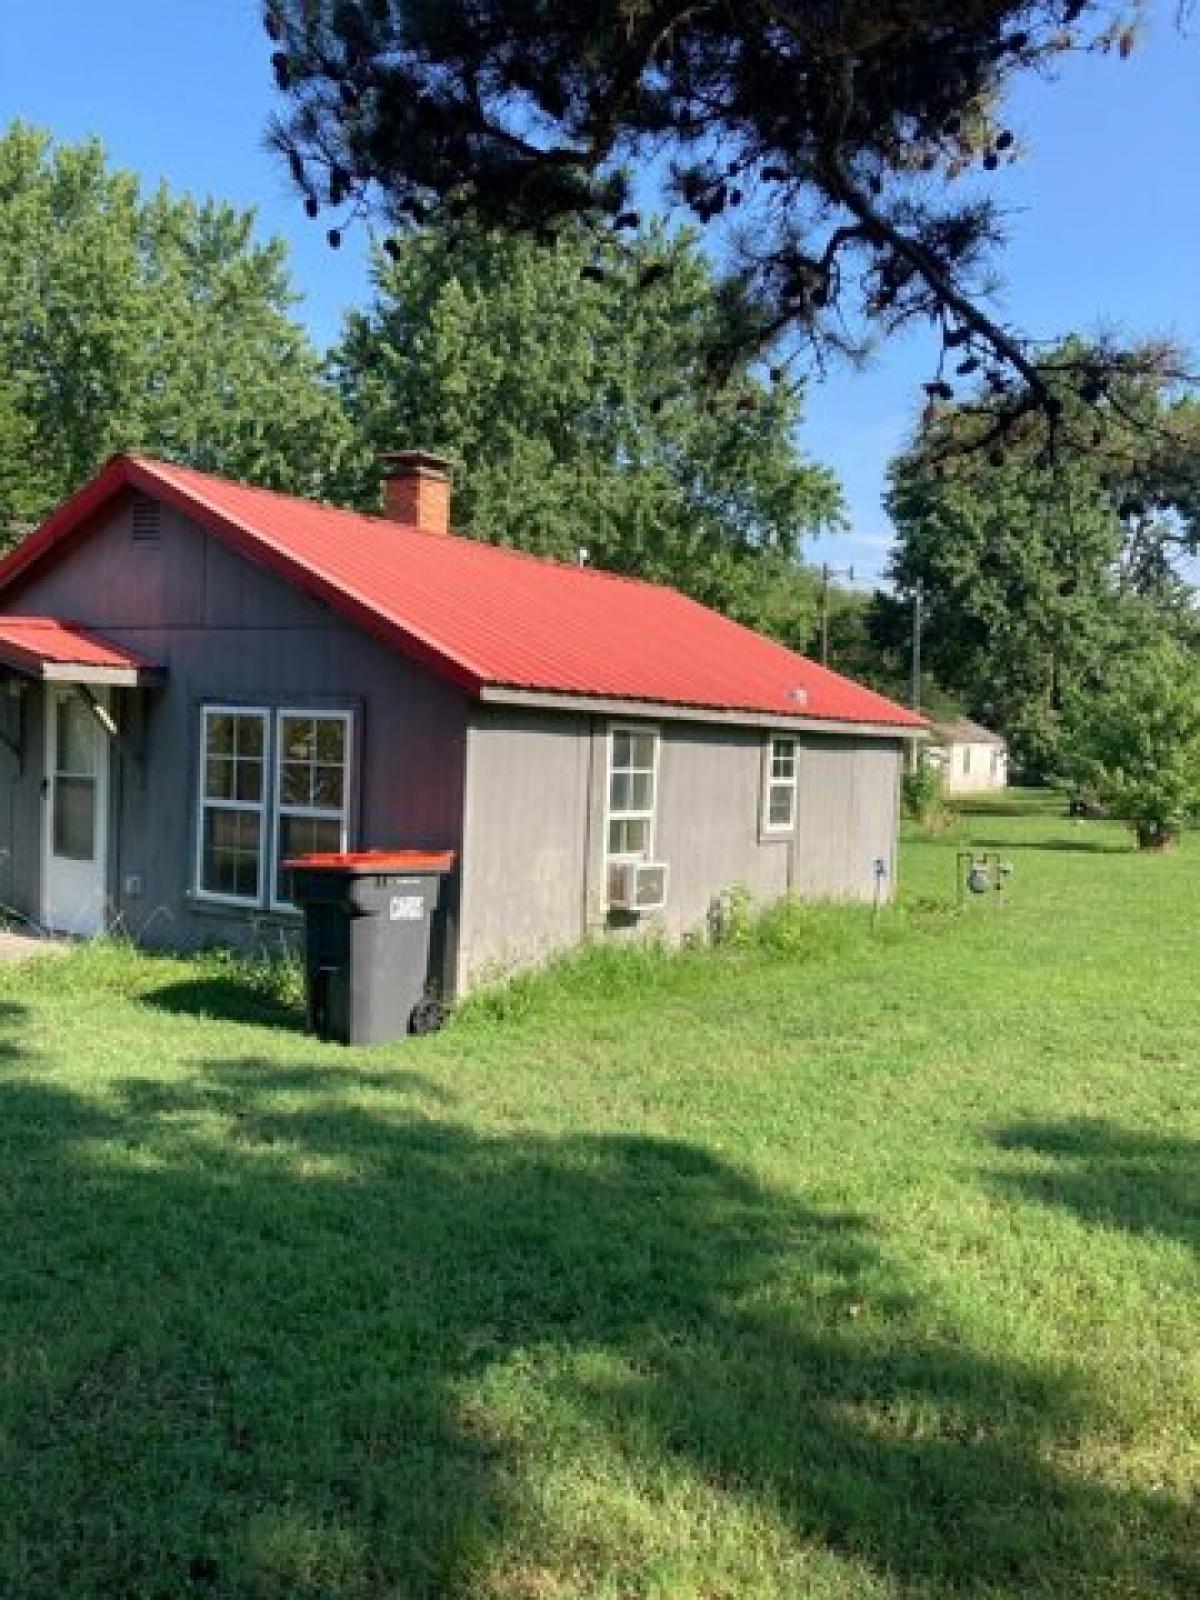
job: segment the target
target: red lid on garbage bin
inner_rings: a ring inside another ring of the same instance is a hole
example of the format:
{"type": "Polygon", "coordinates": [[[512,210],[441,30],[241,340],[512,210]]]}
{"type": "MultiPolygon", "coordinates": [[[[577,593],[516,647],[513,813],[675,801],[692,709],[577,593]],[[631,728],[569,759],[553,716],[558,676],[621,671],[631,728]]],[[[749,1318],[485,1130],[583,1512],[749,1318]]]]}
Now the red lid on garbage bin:
{"type": "Polygon", "coordinates": [[[455,853],[451,851],[427,852],[412,850],[370,850],[358,852],[311,853],[287,859],[282,864],[284,870],[302,869],[365,873],[427,873],[449,873],[455,864],[455,853]]]}

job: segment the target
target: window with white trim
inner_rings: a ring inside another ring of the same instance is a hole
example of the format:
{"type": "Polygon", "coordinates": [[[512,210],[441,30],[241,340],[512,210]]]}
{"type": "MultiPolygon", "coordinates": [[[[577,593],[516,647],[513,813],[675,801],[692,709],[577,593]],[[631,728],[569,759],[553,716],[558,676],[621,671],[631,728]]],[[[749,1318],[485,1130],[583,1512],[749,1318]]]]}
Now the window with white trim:
{"type": "Polygon", "coordinates": [[[202,898],[246,907],[290,909],[289,888],[281,863],[298,854],[345,850],[349,842],[353,716],[350,712],[217,705],[202,706],[196,858],[196,893],[202,898]]]}
{"type": "Polygon", "coordinates": [[[197,855],[197,889],[201,895],[234,903],[257,904],[262,900],[266,794],[266,760],[269,720],[265,710],[207,705],[202,711],[201,760],[197,855]]]}
{"type": "Polygon", "coordinates": [[[609,861],[648,859],[653,848],[657,779],[658,733],[644,728],[613,726],[610,731],[606,853],[609,861]]]}
{"type": "Polygon", "coordinates": [[[771,738],[767,751],[762,826],[765,833],[785,834],[793,831],[796,817],[798,767],[796,741],[793,737],[771,738]]]}
{"type": "Polygon", "coordinates": [[[292,857],[313,852],[336,852],[346,849],[348,832],[350,740],[351,719],[347,713],[283,711],[278,714],[276,748],[276,808],[274,833],[275,905],[289,905],[289,886],[281,863],[292,857]]]}

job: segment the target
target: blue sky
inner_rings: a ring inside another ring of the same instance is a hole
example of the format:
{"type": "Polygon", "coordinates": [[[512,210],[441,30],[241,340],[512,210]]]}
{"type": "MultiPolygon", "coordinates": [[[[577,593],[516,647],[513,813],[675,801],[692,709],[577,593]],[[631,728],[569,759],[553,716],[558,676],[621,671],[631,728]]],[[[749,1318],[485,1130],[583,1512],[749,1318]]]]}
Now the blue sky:
{"type": "MultiPolygon", "coordinates": [[[[1173,0],[1154,0],[1146,45],[1127,62],[1105,59],[1072,62],[1059,85],[1024,84],[1008,118],[1029,149],[1028,159],[1002,175],[997,193],[1009,216],[1010,246],[1001,259],[1001,309],[1010,320],[1036,336],[1108,326],[1133,334],[1172,333],[1200,348],[1200,37],[1182,38],[1172,28],[1173,0]]],[[[336,255],[324,244],[323,229],[304,218],[282,170],[263,145],[264,126],[274,98],[257,0],[0,0],[0,125],[19,115],[67,141],[98,133],[116,161],[154,181],[256,207],[264,230],[288,237],[303,315],[320,343],[335,337],[343,310],[365,294],[364,241],[360,234],[336,255]]],[[[836,370],[811,389],[804,447],[837,470],[846,486],[852,529],[812,546],[812,558],[852,564],[868,582],[883,566],[890,534],[880,500],[886,463],[911,426],[935,352],[929,337],[916,333],[884,347],[864,371],[836,370]]]]}

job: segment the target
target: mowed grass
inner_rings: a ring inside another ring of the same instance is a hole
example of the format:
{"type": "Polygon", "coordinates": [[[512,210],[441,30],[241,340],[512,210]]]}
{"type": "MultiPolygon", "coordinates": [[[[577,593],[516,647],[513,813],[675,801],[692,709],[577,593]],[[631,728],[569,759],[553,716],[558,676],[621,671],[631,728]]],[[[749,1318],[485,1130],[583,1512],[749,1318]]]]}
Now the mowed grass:
{"type": "Polygon", "coordinates": [[[366,1053],[306,1040],[291,1009],[226,965],[149,959],[104,946],[0,976],[0,1597],[77,1597],[617,1597],[1188,1596],[1199,1594],[1200,1286],[1200,840],[1167,857],[1138,856],[1118,826],[1066,821],[1055,798],[1015,795],[964,817],[949,836],[905,841],[902,909],[883,917],[826,908],[784,915],[718,953],[600,952],[472,1006],[443,1035],[366,1053]],[[954,909],[954,858],[961,839],[995,843],[1016,865],[1008,901],[954,909]]]}

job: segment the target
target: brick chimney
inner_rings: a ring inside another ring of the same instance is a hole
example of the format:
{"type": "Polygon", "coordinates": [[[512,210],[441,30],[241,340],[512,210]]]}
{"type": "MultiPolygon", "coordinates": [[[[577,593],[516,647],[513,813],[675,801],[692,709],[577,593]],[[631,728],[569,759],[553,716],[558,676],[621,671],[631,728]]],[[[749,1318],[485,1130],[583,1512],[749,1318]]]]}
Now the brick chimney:
{"type": "Polygon", "coordinates": [[[383,471],[384,511],[389,519],[430,532],[447,533],[449,529],[450,491],[451,487],[449,465],[445,457],[423,450],[411,449],[386,452],[381,457],[383,471]]]}

